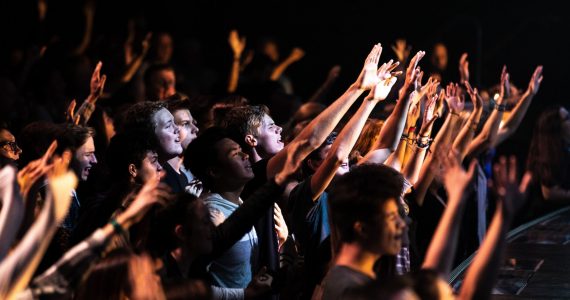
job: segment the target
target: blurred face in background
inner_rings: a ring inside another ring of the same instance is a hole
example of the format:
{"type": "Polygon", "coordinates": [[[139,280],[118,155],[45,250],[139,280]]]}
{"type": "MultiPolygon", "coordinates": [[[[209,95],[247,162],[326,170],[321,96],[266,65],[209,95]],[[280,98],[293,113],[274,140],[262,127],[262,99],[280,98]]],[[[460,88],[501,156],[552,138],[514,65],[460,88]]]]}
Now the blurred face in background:
{"type": "Polygon", "coordinates": [[[17,144],[15,137],[11,133],[11,132],[3,128],[0,132],[0,155],[11,160],[16,161],[18,160],[20,155],[22,151],[17,144]]]}

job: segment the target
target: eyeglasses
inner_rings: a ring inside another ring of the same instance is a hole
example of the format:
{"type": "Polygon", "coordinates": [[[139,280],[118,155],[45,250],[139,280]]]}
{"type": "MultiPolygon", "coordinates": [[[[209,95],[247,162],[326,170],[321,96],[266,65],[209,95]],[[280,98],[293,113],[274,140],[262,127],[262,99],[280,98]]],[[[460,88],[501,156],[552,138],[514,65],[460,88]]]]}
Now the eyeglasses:
{"type": "Polygon", "coordinates": [[[15,152],[20,150],[17,143],[16,142],[8,141],[2,141],[4,142],[0,142],[0,147],[9,146],[10,149],[15,152]]]}

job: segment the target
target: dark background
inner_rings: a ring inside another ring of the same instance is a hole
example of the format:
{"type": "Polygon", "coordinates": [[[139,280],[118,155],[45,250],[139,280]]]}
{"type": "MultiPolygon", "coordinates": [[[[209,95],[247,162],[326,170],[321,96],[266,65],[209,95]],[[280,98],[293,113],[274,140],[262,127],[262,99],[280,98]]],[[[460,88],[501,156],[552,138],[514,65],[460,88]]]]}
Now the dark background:
{"type": "MultiPolygon", "coordinates": [[[[266,36],[277,38],[282,47],[282,56],[287,55],[292,47],[298,46],[306,50],[306,56],[286,71],[293,82],[297,94],[305,100],[322,82],[331,66],[338,64],[342,66],[342,71],[331,97],[337,97],[357,76],[365,57],[374,43],[380,42],[385,46],[381,61],[394,56],[389,46],[398,38],[406,38],[413,47],[412,54],[419,50],[426,50],[428,56],[434,43],[440,41],[447,45],[449,53],[449,69],[453,80],[457,79],[457,62],[462,52],[469,52],[472,82],[481,87],[490,87],[498,82],[501,66],[506,64],[516,85],[525,90],[535,66],[544,65],[544,81],[520,128],[501,151],[526,151],[536,117],[546,106],[557,103],[567,105],[568,70],[568,36],[570,19],[563,3],[549,3],[545,1],[519,2],[485,1],[459,1],[450,3],[393,1],[278,1],[272,0],[260,2],[244,1],[149,1],[97,1],[94,36],[100,38],[120,37],[125,34],[128,19],[134,17],[138,23],[137,33],[142,37],[148,31],[168,31],[174,36],[175,58],[185,54],[176,51],[177,40],[191,39],[201,42],[203,63],[216,70],[220,81],[226,80],[231,62],[231,52],[227,42],[228,32],[234,28],[247,37],[248,45],[252,47],[259,38],[266,36]]],[[[48,1],[48,16],[45,25],[38,29],[36,21],[36,1],[3,2],[1,13],[1,35],[3,48],[24,44],[55,34],[71,41],[78,41],[83,30],[81,10],[82,1],[48,1]]],[[[427,64],[425,58],[421,65],[427,64]]]]}

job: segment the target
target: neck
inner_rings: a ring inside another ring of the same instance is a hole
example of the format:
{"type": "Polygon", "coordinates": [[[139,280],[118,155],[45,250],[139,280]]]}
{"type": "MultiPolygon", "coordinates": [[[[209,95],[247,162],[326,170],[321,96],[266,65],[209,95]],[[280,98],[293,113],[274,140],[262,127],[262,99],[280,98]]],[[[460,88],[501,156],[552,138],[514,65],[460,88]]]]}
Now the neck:
{"type": "Polygon", "coordinates": [[[194,259],[182,246],[171,251],[171,255],[177,263],[178,268],[180,271],[183,277],[186,278],[189,272],[190,268],[191,265],[194,259]]]}
{"type": "Polygon", "coordinates": [[[178,173],[180,173],[180,169],[182,165],[183,161],[183,158],[179,156],[177,156],[175,157],[170,159],[166,162],[178,173]]]}
{"type": "Polygon", "coordinates": [[[252,164],[257,162],[263,159],[263,158],[258,151],[254,148],[256,147],[252,147],[250,152],[248,153],[250,158],[250,161],[252,164]]]}
{"type": "Polygon", "coordinates": [[[343,243],[340,250],[336,260],[335,265],[345,266],[358,271],[367,275],[371,277],[371,278],[375,278],[376,276],[373,270],[374,263],[380,258],[380,254],[376,254],[364,249],[361,245],[355,242],[350,243],[343,243]]]}

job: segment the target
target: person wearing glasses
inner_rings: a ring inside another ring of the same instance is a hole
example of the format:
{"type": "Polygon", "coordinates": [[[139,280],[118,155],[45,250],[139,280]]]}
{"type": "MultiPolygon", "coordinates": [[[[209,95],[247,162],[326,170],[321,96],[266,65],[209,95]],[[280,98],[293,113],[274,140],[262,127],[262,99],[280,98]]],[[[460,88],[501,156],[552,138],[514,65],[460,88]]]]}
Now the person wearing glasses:
{"type": "Polygon", "coordinates": [[[17,144],[14,135],[6,128],[0,128],[0,168],[9,163],[13,163],[19,160],[19,157],[22,152],[21,148],[17,144]]]}

